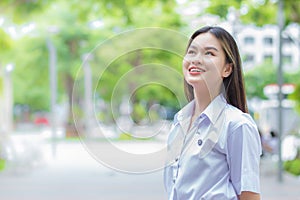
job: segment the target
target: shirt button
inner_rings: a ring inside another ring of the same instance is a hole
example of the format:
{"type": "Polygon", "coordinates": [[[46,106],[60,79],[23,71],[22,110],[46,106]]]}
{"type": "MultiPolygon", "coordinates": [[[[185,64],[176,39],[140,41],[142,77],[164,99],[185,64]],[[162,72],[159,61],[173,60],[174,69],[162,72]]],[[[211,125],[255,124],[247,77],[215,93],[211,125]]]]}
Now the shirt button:
{"type": "Polygon", "coordinates": [[[198,145],[201,146],[203,142],[202,139],[199,139],[198,141],[198,145]]]}

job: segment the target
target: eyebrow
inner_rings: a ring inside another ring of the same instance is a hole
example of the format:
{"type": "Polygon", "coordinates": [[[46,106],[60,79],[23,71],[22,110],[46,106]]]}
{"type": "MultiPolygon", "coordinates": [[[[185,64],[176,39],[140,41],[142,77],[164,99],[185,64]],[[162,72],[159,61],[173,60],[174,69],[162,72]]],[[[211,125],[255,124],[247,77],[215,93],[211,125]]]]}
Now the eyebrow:
{"type": "MultiPolygon", "coordinates": [[[[218,52],[219,50],[216,48],[212,46],[208,46],[203,48],[205,50],[214,50],[218,52]]],[[[194,45],[190,45],[189,49],[190,48],[196,49],[198,48],[194,45]]]]}
{"type": "Polygon", "coordinates": [[[219,50],[216,48],[212,46],[207,46],[209,47],[204,47],[205,50],[214,50],[218,52],[219,50]]]}

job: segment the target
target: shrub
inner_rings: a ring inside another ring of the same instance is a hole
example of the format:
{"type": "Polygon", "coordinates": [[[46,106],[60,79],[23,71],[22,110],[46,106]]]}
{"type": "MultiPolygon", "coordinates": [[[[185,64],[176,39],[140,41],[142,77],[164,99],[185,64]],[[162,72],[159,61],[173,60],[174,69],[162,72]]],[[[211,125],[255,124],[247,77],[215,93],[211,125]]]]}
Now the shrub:
{"type": "Polygon", "coordinates": [[[295,160],[290,160],[285,162],[284,165],[284,169],[288,172],[294,175],[299,176],[300,174],[300,159],[293,159],[295,160]]]}
{"type": "Polygon", "coordinates": [[[5,168],[5,160],[0,158],[0,171],[4,170],[5,168]]]}

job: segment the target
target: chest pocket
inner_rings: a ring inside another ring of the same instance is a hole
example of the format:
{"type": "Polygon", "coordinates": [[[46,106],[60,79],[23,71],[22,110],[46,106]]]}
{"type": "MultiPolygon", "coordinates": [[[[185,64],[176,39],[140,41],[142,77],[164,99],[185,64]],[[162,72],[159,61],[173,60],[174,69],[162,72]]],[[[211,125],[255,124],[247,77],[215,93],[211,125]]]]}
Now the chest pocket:
{"type": "Polygon", "coordinates": [[[217,141],[214,141],[210,138],[204,137],[204,138],[199,135],[200,134],[195,134],[193,138],[190,140],[189,144],[186,144],[185,150],[183,153],[183,154],[188,155],[190,155],[194,157],[197,157],[197,159],[204,159],[209,153],[213,151],[217,141]]]}
{"type": "Polygon", "coordinates": [[[204,138],[202,139],[199,134],[197,141],[195,141],[198,146],[198,153],[197,153],[199,158],[202,159],[209,154],[213,150],[215,146],[218,142],[221,136],[222,130],[224,126],[225,118],[223,115],[220,115],[216,121],[216,123],[215,124],[211,124],[207,131],[204,138]]]}

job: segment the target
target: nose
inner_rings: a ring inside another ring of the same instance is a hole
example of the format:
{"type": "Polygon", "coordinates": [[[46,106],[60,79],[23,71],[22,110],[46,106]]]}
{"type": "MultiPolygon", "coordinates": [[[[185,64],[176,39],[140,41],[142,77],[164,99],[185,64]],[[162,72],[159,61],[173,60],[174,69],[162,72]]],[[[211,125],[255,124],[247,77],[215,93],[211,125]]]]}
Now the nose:
{"type": "Polygon", "coordinates": [[[200,63],[200,61],[198,60],[192,60],[192,62],[191,63],[195,65],[199,65],[200,63]]]}
{"type": "Polygon", "coordinates": [[[195,57],[191,58],[190,62],[191,60],[191,64],[196,65],[200,65],[201,63],[201,56],[193,56],[195,57]]]}

